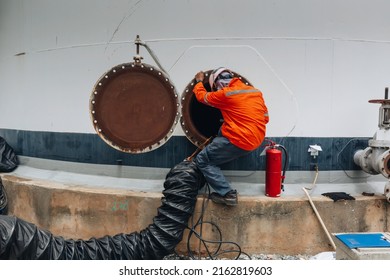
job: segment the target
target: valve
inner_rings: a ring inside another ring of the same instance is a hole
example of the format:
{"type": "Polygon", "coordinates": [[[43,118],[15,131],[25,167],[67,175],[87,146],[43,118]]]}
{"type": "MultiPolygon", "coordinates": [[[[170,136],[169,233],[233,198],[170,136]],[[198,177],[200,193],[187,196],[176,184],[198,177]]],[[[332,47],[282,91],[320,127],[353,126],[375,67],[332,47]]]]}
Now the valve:
{"type": "Polygon", "coordinates": [[[370,174],[382,174],[385,178],[390,178],[390,101],[388,98],[388,87],[385,90],[385,99],[380,99],[370,100],[369,103],[377,103],[381,104],[379,110],[378,129],[374,135],[373,138],[368,141],[368,147],[365,149],[356,151],[353,157],[355,163],[362,168],[362,170],[370,174]]]}
{"type": "MultiPolygon", "coordinates": [[[[359,166],[367,173],[375,175],[376,174],[382,174],[386,178],[390,179],[390,101],[388,98],[388,89],[386,86],[385,91],[385,98],[381,99],[369,100],[370,103],[377,103],[381,104],[379,110],[378,129],[374,135],[373,138],[368,141],[368,146],[363,150],[356,151],[353,157],[354,162],[359,166]]],[[[385,186],[384,193],[388,202],[390,202],[390,182],[388,181],[385,186]]]]}

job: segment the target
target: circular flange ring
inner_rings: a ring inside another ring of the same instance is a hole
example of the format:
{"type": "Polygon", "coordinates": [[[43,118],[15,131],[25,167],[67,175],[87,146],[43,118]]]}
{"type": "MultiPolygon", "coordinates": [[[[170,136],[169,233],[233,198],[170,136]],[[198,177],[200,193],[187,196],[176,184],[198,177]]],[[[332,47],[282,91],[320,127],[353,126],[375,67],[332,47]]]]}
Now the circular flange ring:
{"type": "MultiPolygon", "coordinates": [[[[196,83],[195,83],[194,78],[185,88],[181,96],[181,113],[180,122],[183,130],[186,136],[196,147],[201,147],[209,137],[217,135],[219,129],[223,121],[222,115],[219,109],[203,104],[196,99],[193,89],[196,83]]],[[[209,71],[204,71],[205,75],[203,82],[204,86],[207,91],[210,91],[209,76],[213,70],[207,70],[209,71]]],[[[238,73],[232,71],[233,75],[243,81],[246,85],[252,85],[249,81],[238,73]]]]}
{"type": "Polygon", "coordinates": [[[95,85],[90,98],[90,114],[94,128],[99,136],[109,145],[118,150],[128,153],[142,153],[151,151],[166,143],[172,135],[179,118],[179,107],[178,96],[174,87],[165,73],[155,67],[146,64],[138,63],[125,63],[114,67],[101,76],[95,85]]]}
{"type": "Polygon", "coordinates": [[[379,164],[379,170],[382,175],[387,178],[389,178],[390,176],[390,150],[386,150],[385,152],[381,154],[379,160],[378,158],[379,164]]]}

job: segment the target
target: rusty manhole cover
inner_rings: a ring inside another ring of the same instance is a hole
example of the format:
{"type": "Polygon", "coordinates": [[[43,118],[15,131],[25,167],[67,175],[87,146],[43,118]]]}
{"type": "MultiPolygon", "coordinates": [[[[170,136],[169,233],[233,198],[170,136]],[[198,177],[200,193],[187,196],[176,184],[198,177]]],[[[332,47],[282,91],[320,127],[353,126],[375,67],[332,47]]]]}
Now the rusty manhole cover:
{"type": "Polygon", "coordinates": [[[171,136],[177,123],[179,116],[179,108],[178,97],[174,87],[167,76],[163,72],[157,68],[146,64],[136,63],[126,63],[114,67],[103,75],[96,84],[92,92],[90,100],[90,113],[94,128],[100,137],[109,145],[118,150],[129,153],[141,153],[153,150],[164,144],[171,136]]]}

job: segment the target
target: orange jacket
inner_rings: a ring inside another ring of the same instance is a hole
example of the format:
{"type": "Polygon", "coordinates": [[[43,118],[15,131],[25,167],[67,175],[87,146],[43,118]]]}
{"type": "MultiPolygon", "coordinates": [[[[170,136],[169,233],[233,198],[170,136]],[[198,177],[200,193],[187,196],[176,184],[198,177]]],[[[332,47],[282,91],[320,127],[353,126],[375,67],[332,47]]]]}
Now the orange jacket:
{"type": "Polygon", "coordinates": [[[228,87],[223,88],[220,90],[208,93],[201,82],[196,84],[193,90],[198,101],[210,106],[220,109],[224,120],[221,129],[222,135],[228,139],[233,144],[245,150],[253,150],[260,146],[264,139],[266,131],[266,125],[269,121],[268,110],[263,99],[262,92],[254,87],[246,85],[239,78],[233,78],[228,87]]]}

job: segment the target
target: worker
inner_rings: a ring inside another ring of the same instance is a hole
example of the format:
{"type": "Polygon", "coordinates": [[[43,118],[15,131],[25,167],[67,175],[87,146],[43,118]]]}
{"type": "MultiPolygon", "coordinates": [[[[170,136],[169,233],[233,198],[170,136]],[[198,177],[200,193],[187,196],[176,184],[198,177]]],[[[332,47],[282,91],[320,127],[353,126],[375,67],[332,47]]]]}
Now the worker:
{"type": "Polygon", "coordinates": [[[216,108],[220,110],[224,121],[219,130],[218,135],[193,159],[204,176],[207,182],[214,191],[210,194],[210,198],[213,202],[233,206],[238,205],[238,195],[237,190],[232,188],[220,169],[220,165],[246,155],[250,153],[259,147],[263,141],[266,133],[266,125],[269,121],[268,110],[263,98],[262,92],[252,86],[245,84],[237,77],[235,77],[232,71],[224,67],[220,67],[211,72],[209,78],[210,92],[207,91],[204,85],[205,75],[203,71],[198,72],[195,76],[196,83],[193,90],[197,100],[202,103],[216,108]]]}

